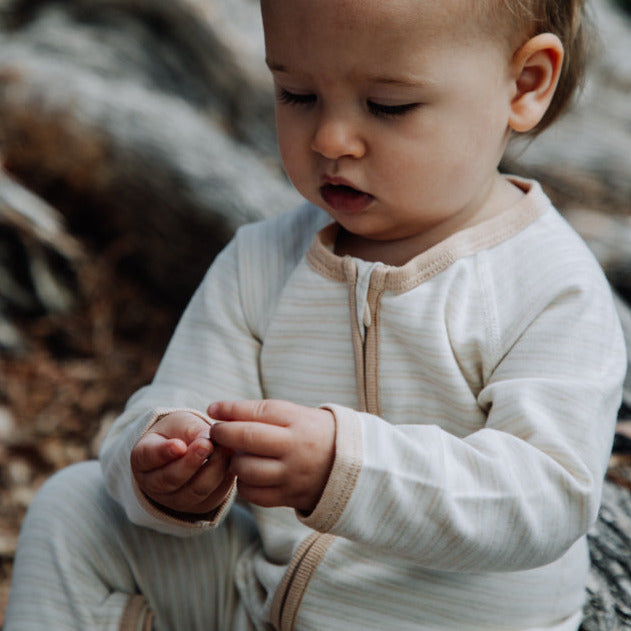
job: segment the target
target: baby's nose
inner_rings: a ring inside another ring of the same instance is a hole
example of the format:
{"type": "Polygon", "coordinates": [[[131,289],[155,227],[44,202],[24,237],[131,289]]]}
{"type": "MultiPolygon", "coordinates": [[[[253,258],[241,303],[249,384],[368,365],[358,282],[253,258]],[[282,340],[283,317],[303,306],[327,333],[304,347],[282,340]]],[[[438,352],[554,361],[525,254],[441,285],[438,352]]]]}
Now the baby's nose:
{"type": "Polygon", "coordinates": [[[323,117],[319,122],[314,134],[311,145],[311,149],[328,159],[335,160],[344,157],[349,157],[358,158],[365,154],[365,144],[357,129],[356,125],[343,119],[335,117],[323,117]]]}

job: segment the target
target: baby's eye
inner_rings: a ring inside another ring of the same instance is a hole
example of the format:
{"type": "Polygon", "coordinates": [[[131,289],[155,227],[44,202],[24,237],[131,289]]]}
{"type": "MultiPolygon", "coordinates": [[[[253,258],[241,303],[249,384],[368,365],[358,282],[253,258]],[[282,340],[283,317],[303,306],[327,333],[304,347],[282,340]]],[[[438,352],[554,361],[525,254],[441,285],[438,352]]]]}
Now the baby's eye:
{"type": "Polygon", "coordinates": [[[305,94],[289,92],[289,91],[283,88],[277,88],[276,95],[278,102],[291,105],[295,105],[308,106],[314,104],[316,101],[316,95],[312,94],[305,94]]]}
{"type": "Polygon", "coordinates": [[[367,101],[368,110],[375,116],[385,118],[393,118],[401,116],[419,107],[421,103],[412,103],[396,105],[388,105],[376,103],[372,101],[367,101]]]}

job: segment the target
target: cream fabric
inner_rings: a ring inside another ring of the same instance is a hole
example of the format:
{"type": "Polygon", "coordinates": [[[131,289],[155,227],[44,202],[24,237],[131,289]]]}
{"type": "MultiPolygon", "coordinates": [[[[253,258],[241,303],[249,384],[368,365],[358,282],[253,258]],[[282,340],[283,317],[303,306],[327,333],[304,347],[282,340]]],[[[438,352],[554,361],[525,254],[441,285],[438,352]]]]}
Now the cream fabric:
{"type": "Polygon", "coordinates": [[[213,399],[283,398],[308,406],[329,406],[337,418],[336,460],[321,502],[307,518],[286,509],[251,508],[262,536],[262,548],[244,551],[235,578],[246,607],[259,629],[269,622],[282,629],[452,629],[576,630],[579,623],[588,563],[585,533],[596,517],[626,365],[623,341],[608,285],[587,247],[559,215],[536,183],[515,180],[527,193],[520,202],[492,220],[460,232],[399,268],[338,257],[332,251],[336,229],[321,210],[309,204],[274,219],[242,228],[212,266],[180,322],[153,383],[134,396],[108,436],[101,455],[107,486],[135,523],[184,537],[216,526],[230,509],[231,498],[217,514],[191,524],[162,515],[134,488],[128,459],[134,441],[165,411],[186,407],[202,413],[213,399]]]}
{"type": "Polygon", "coordinates": [[[99,463],[92,461],[73,465],[58,472],[45,483],[30,506],[22,527],[13,571],[10,598],[3,627],[4,631],[224,631],[230,629],[252,631],[233,580],[241,551],[258,540],[255,524],[245,510],[235,507],[220,525],[195,537],[173,537],[133,525],[106,491],[99,463]]]}

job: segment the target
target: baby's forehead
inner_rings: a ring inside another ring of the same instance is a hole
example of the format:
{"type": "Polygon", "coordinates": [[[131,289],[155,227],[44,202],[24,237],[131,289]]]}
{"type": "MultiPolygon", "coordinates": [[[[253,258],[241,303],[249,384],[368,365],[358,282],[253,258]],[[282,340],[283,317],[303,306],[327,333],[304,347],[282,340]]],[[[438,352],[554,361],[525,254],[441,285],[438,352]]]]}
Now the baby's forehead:
{"type": "MultiPolygon", "coordinates": [[[[310,15],[329,16],[323,23],[333,31],[342,23],[350,31],[376,25],[382,29],[396,32],[399,37],[414,36],[426,37],[446,33],[458,38],[483,34],[487,37],[498,37],[510,29],[510,25],[516,23],[511,18],[510,4],[518,0],[297,0],[261,0],[264,25],[284,14],[301,15],[306,22],[310,15]]],[[[530,0],[519,0],[523,6],[530,0]]]]}
{"type": "MultiPolygon", "coordinates": [[[[453,80],[468,74],[500,76],[513,58],[495,38],[480,35],[479,28],[468,32],[446,11],[444,3],[433,0],[286,0],[263,0],[263,16],[266,34],[266,61],[278,81],[294,89],[331,89],[333,94],[343,83],[388,95],[415,92],[415,98],[428,98],[440,91],[454,93],[466,82],[453,80]],[[360,8],[370,6],[371,12],[361,12],[360,8]],[[416,11],[419,6],[424,7],[424,12],[416,11]]],[[[465,0],[446,0],[450,3],[461,4],[465,0]]]]}

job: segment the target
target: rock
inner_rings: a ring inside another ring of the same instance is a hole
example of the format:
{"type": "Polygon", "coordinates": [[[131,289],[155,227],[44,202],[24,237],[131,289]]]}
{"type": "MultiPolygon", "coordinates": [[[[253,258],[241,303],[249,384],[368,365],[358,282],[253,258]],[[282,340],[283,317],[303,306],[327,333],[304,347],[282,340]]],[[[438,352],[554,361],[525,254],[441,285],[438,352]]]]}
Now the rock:
{"type": "Polygon", "coordinates": [[[627,489],[607,481],[604,487],[602,508],[598,520],[590,532],[589,541],[592,565],[588,586],[588,600],[585,609],[581,631],[616,631],[631,626],[631,556],[628,552],[631,548],[631,492],[627,489]]]}
{"type": "MultiPolygon", "coordinates": [[[[228,3],[121,0],[70,0],[64,3],[42,2],[14,2],[14,21],[0,41],[0,134],[7,167],[64,212],[73,230],[95,234],[106,241],[120,234],[133,235],[128,258],[167,299],[185,300],[190,294],[213,257],[241,224],[283,211],[299,200],[283,177],[273,147],[272,102],[269,79],[261,80],[262,57],[254,72],[250,63],[252,52],[228,49],[220,34],[228,20],[228,3]]],[[[254,15],[251,2],[240,2],[242,21],[248,23],[254,15]]]]}
{"type": "Polygon", "coordinates": [[[0,529],[0,557],[6,557],[13,556],[17,547],[17,535],[14,530],[8,529],[0,529]]]}

